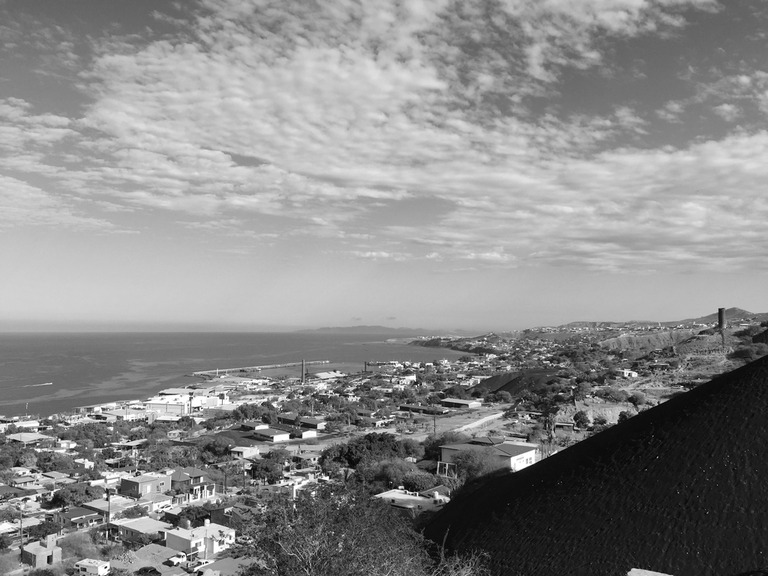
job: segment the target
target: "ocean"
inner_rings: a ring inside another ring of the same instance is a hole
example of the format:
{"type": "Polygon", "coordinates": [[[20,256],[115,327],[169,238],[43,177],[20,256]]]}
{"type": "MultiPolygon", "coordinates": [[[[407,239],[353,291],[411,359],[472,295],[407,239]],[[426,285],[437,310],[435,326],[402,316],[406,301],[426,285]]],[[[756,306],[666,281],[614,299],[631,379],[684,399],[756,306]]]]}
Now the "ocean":
{"type": "MultiPolygon", "coordinates": [[[[71,411],[80,406],[119,400],[143,399],[165,388],[194,384],[201,380],[190,376],[194,371],[289,363],[316,360],[329,360],[329,364],[307,366],[310,373],[337,369],[347,372],[362,372],[364,361],[429,361],[442,358],[455,359],[462,355],[458,352],[407,345],[405,339],[392,340],[380,335],[352,335],[305,333],[10,333],[0,334],[0,415],[11,416],[28,414],[42,416],[71,411]]],[[[299,376],[301,367],[265,372],[269,375],[283,374],[299,376]]]]}

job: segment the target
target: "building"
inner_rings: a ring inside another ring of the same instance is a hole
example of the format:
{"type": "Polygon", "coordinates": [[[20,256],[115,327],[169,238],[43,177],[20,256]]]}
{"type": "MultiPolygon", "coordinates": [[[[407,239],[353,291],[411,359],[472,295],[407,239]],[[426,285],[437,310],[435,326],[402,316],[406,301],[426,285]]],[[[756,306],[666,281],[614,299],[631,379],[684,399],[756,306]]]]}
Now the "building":
{"type": "Polygon", "coordinates": [[[121,514],[128,509],[136,506],[137,502],[133,499],[113,494],[108,499],[96,499],[82,504],[82,507],[99,513],[107,523],[121,514]]]}
{"type": "Polygon", "coordinates": [[[450,398],[446,398],[441,401],[441,405],[448,408],[473,409],[479,409],[482,405],[482,401],[475,399],[466,399],[450,398]]]}
{"type": "Polygon", "coordinates": [[[324,420],[317,418],[302,416],[298,416],[298,414],[289,412],[290,413],[284,413],[277,416],[278,423],[283,425],[296,426],[303,428],[307,428],[321,431],[325,429],[326,423],[324,420]]]}
{"type": "Polygon", "coordinates": [[[171,477],[171,473],[149,473],[138,476],[130,477],[122,477],[120,484],[119,493],[128,497],[137,499],[150,494],[158,494],[166,492],[172,489],[171,477]]]}
{"type": "Polygon", "coordinates": [[[165,543],[167,547],[200,559],[207,559],[228,548],[235,543],[235,530],[219,524],[212,523],[206,518],[204,525],[196,528],[186,527],[181,527],[169,530],[165,534],[165,543]]]}
{"type": "Polygon", "coordinates": [[[288,442],[290,439],[290,432],[269,428],[265,428],[263,429],[258,429],[253,431],[253,437],[259,440],[275,443],[284,442],[288,442]]]}
{"type": "Polygon", "coordinates": [[[59,511],[54,514],[54,518],[66,529],[73,529],[77,530],[86,529],[102,523],[103,519],[102,515],[95,511],[81,506],[76,506],[64,511],[59,511]]]}
{"type": "Polygon", "coordinates": [[[48,442],[53,442],[54,440],[51,436],[47,436],[36,432],[18,432],[20,433],[7,434],[6,439],[14,442],[18,442],[26,446],[34,446],[48,442]]]}
{"type": "Polygon", "coordinates": [[[75,563],[74,566],[75,571],[74,574],[80,576],[106,576],[109,574],[111,567],[109,561],[104,561],[96,559],[86,558],[75,563]]]}
{"type": "Polygon", "coordinates": [[[56,545],[56,535],[47,535],[45,539],[25,544],[21,552],[21,559],[22,563],[29,565],[36,569],[45,568],[52,565],[60,563],[62,559],[62,549],[56,545]]]}
{"type": "Polygon", "coordinates": [[[259,456],[260,452],[258,445],[254,445],[252,446],[235,446],[230,449],[230,454],[234,457],[238,459],[244,459],[255,458],[259,456]]]}
{"type": "Polygon", "coordinates": [[[410,518],[414,518],[424,512],[433,512],[441,509],[451,500],[448,496],[448,491],[445,487],[441,486],[420,492],[413,492],[405,490],[401,488],[394,489],[372,496],[378,498],[390,504],[390,506],[401,512],[410,518]]]}
{"type": "Polygon", "coordinates": [[[139,517],[141,518],[113,520],[109,525],[109,529],[111,537],[116,537],[125,542],[137,541],[146,537],[155,540],[163,540],[167,531],[173,528],[172,524],[160,521],[147,517],[139,517]]]}
{"type": "Polygon", "coordinates": [[[215,484],[209,480],[204,471],[194,468],[180,468],[171,473],[171,488],[176,494],[174,500],[174,504],[190,503],[206,499],[213,498],[216,494],[215,484]]]}
{"type": "Polygon", "coordinates": [[[456,476],[456,466],[453,460],[460,452],[477,450],[487,452],[492,458],[497,470],[505,469],[513,471],[517,471],[531,465],[535,462],[537,445],[533,444],[508,442],[504,441],[497,443],[488,438],[475,440],[468,442],[440,446],[441,456],[438,465],[437,474],[445,476],[456,476]]]}

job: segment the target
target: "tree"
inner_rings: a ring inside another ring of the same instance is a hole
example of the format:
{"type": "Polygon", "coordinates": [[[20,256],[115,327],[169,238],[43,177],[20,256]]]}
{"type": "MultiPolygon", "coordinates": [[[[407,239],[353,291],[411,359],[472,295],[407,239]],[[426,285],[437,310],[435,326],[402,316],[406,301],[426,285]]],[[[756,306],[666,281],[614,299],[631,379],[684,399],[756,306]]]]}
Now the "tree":
{"type": "Polygon", "coordinates": [[[134,506],[124,510],[121,514],[121,517],[125,519],[133,519],[142,517],[147,516],[147,511],[144,507],[140,506],[134,506]]]}
{"type": "Polygon", "coordinates": [[[65,486],[57,491],[50,500],[51,507],[78,506],[91,500],[103,498],[104,489],[98,486],[93,486],[83,483],[78,483],[65,486]]]}
{"type": "Polygon", "coordinates": [[[51,534],[57,534],[62,529],[61,525],[50,520],[46,520],[41,523],[28,529],[25,533],[25,537],[29,540],[37,540],[42,539],[51,534]]]}
{"type": "Polygon", "coordinates": [[[638,407],[646,404],[647,400],[646,396],[643,392],[639,391],[633,391],[629,396],[628,401],[636,407],[638,407]]]}
{"type": "Polygon", "coordinates": [[[248,555],[253,555],[264,564],[261,568],[257,562],[245,570],[244,575],[294,576],[300,574],[319,576],[357,576],[361,574],[403,576],[424,574],[430,563],[423,541],[403,517],[399,516],[386,504],[359,492],[349,492],[327,485],[319,488],[314,498],[306,491],[302,491],[294,505],[290,502],[269,507],[260,523],[259,529],[245,532],[254,539],[254,544],[248,555]]]}
{"type": "Polygon", "coordinates": [[[435,476],[426,472],[417,471],[413,471],[405,474],[402,480],[402,484],[405,489],[410,491],[421,492],[435,486],[437,482],[435,476]]]}
{"type": "Polygon", "coordinates": [[[62,558],[69,558],[74,557],[78,559],[87,558],[92,558],[97,559],[101,558],[101,553],[94,543],[89,535],[85,533],[75,532],[60,540],[58,544],[62,549],[62,558]]]}
{"type": "Polygon", "coordinates": [[[604,426],[607,424],[607,420],[604,416],[600,415],[593,417],[593,425],[596,426],[604,426]]]}
{"type": "Polygon", "coordinates": [[[475,479],[499,469],[499,461],[490,450],[484,447],[473,449],[459,450],[453,457],[453,462],[456,467],[456,473],[459,480],[467,482],[475,479]]]}
{"type": "Polygon", "coordinates": [[[178,517],[179,521],[184,520],[189,520],[192,527],[198,527],[204,525],[204,521],[210,518],[210,510],[202,506],[188,506],[179,513],[178,517]]]}
{"type": "Polygon", "coordinates": [[[618,415],[618,423],[621,423],[627,420],[633,416],[632,412],[626,411],[621,411],[618,415]]]}
{"type": "Polygon", "coordinates": [[[377,461],[395,457],[404,457],[404,447],[393,434],[373,432],[354,439],[346,444],[332,446],[324,451],[320,459],[320,464],[325,470],[329,462],[334,462],[344,467],[356,468],[362,460],[377,461]]]}
{"type": "Polygon", "coordinates": [[[585,429],[590,425],[590,420],[588,415],[585,411],[581,410],[576,412],[573,416],[574,425],[579,428],[585,429]]]}
{"type": "Polygon", "coordinates": [[[439,460],[440,456],[440,446],[448,444],[459,443],[469,440],[469,436],[459,432],[448,431],[438,434],[430,434],[424,441],[424,458],[430,460],[439,460]]]}
{"type": "Polygon", "coordinates": [[[27,576],[58,576],[55,570],[51,568],[37,568],[39,569],[34,569],[29,572],[27,576]]]}
{"type": "Polygon", "coordinates": [[[11,538],[6,534],[1,534],[0,537],[0,551],[4,551],[4,550],[8,549],[11,543],[11,538]]]}

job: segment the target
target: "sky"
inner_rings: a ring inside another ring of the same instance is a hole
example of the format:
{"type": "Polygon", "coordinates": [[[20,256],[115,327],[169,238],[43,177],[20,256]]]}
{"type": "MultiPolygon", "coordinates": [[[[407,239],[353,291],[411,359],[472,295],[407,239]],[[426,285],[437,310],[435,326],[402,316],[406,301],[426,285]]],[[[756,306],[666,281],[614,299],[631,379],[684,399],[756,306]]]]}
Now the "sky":
{"type": "Polygon", "coordinates": [[[703,315],[732,306],[765,313],[768,255],[768,3],[761,0],[138,0],[0,0],[0,330],[142,326],[246,329],[360,325],[507,330],[581,320],[673,320],[703,315]]]}

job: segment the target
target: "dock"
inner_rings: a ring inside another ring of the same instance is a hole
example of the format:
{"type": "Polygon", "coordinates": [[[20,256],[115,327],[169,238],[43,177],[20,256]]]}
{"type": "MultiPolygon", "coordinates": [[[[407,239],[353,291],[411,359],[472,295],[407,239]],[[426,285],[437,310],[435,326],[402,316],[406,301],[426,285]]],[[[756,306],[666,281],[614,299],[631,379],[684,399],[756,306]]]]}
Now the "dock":
{"type": "Polygon", "coordinates": [[[289,368],[299,366],[307,366],[312,365],[329,364],[330,360],[315,360],[311,361],[304,361],[288,363],[230,368],[199,371],[193,372],[192,376],[204,378],[212,378],[239,372],[258,372],[263,370],[289,368]]]}

